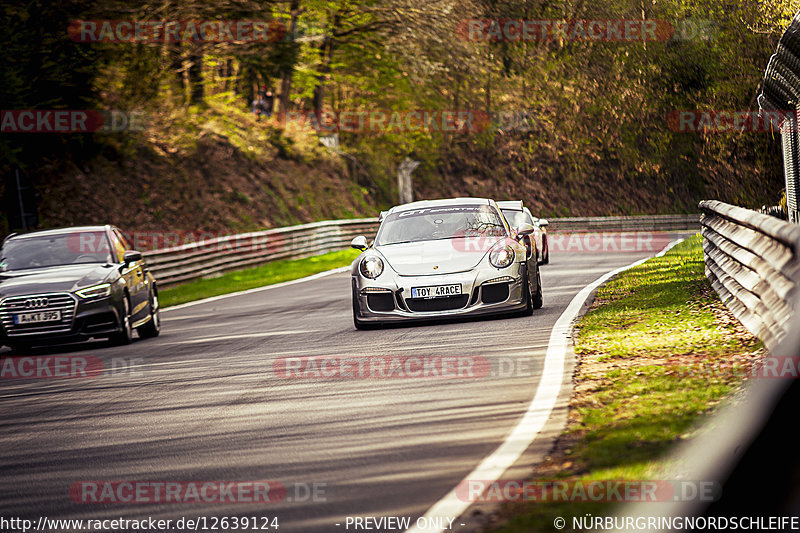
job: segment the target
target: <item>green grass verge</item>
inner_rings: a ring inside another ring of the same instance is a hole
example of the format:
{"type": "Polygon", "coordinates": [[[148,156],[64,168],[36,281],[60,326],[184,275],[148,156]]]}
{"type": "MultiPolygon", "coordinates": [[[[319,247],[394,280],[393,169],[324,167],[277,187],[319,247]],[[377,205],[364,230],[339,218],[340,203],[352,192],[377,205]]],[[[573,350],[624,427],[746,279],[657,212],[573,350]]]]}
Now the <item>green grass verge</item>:
{"type": "Polygon", "coordinates": [[[159,304],[164,308],[200,299],[274,284],[297,279],[328,270],[349,265],[359,254],[358,250],[349,249],[301,259],[275,261],[257,267],[225,273],[217,277],[202,279],[159,290],[159,304]]]}
{"type": "MultiPolygon", "coordinates": [[[[616,277],[598,290],[595,302],[578,324],[575,346],[581,357],[567,427],[548,458],[536,468],[531,479],[542,481],[561,479],[572,481],[612,480],[664,480],[667,453],[680,440],[689,438],[702,417],[738,386],[743,378],[735,372],[713,372],[713,365],[737,360],[750,361],[763,353],[761,343],[744,331],[728,314],[705,278],[700,236],[695,236],[677,246],[662,257],[652,259],[616,277]]],[[[607,514],[613,504],[588,502],[524,502],[506,504],[504,515],[509,520],[501,531],[555,531],[554,520],[558,516],[565,518],[569,532],[572,516],[607,514]]]]}

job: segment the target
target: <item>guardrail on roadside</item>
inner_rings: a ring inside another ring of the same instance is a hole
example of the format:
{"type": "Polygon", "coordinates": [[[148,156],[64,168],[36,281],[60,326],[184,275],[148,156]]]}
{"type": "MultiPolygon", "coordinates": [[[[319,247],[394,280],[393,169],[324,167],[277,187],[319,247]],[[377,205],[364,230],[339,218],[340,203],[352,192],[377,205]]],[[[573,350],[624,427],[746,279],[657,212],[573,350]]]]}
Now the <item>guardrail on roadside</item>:
{"type": "Polygon", "coordinates": [[[240,269],[282,259],[297,259],[347,248],[354,237],[360,235],[373,235],[377,229],[377,219],[355,219],[326,221],[208,239],[180,246],[144,252],[148,266],[161,286],[187,281],[227,271],[240,269]]]}
{"type": "MultiPolygon", "coordinates": [[[[184,245],[143,252],[149,267],[161,286],[173,284],[253,266],[280,259],[296,259],[348,248],[352,238],[359,235],[374,236],[378,226],[377,218],[326,221],[208,239],[184,245]]],[[[699,230],[699,215],[672,215],[612,217],[562,218],[549,219],[549,231],[562,233],[571,232],[640,231],[699,230]]]]}
{"type": "Polygon", "coordinates": [[[547,219],[550,223],[548,231],[561,233],[570,232],[626,231],[674,231],[700,228],[700,214],[681,214],[677,215],[620,216],[598,217],[572,217],[547,219]]]}
{"type": "Polygon", "coordinates": [[[700,205],[704,255],[706,276],[722,300],[741,323],[771,350],[786,336],[793,312],[797,286],[796,281],[800,275],[800,226],[746,209],[714,201],[702,201],[700,205]]]}
{"type": "Polygon", "coordinates": [[[665,478],[701,480],[722,487],[712,502],[699,498],[666,502],[646,502],[620,507],[617,518],[643,520],[655,516],[667,523],[682,524],[669,530],[689,529],[687,518],[706,518],[731,525],[731,518],[742,517],[765,518],[786,515],[795,516],[798,503],[796,474],[800,466],[794,441],[786,437],[786,429],[795,422],[800,400],[800,386],[797,348],[800,344],[800,316],[791,312],[800,306],[800,226],[750,210],[714,201],[703,201],[700,205],[706,275],[719,295],[736,317],[768,347],[773,361],[783,361],[783,367],[777,368],[773,379],[750,378],[744,388],[729,398],[726,405],[700,428],[697,435],[682,443],[670,456],[666,465],[665,478]],[[774,490],[759,490],[763,486],[778,487],[774,490]]]}

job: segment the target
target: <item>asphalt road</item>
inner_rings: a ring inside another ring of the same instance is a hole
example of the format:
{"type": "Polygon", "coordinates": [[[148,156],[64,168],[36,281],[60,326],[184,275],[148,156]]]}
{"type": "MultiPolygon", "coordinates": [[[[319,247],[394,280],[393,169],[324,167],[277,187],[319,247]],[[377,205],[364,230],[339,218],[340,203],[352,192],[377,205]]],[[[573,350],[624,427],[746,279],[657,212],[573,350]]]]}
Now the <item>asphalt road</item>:
{"type": "MultiPolygon", "coordinates": [[[[544,307],[528,317],[466,321],[368,331],[355,331],[351,317],[348,274],[344,273],[164,312],[162,336],[115,349],[100,342],[45,350],[37,353],[96,358],[107,368],[118,367],[116,374],[84,378],[0,379],[0,517],[128,519],[237,516],[278,518],[279,531],[318,532],[355,530],[347,516],[405,516],[416,520],[500,445],[525,412],[536,391],[551,329],[575,294],[604,273],[651,254],[644,252],[608,253],[552,253],[551,265],[543,266],[544,307]],[[300,377],[275,372],[275,359],[317,356],[362,357],[372,356],[459,357],[473,368],[454,377],[398,377],[383,379],[315,375],[304,359],[300,377]],[[119,491],[95,504],[85,482],[111,482],[112,490],[120,490],[120,482],[191,482],[273,481],[270,502],[231,501],[114,503],[119,491]]],[[[557,409],[542,434],[515,465],[521,474],[546,451],[546,440],[557,432],[564,419],[564,409],[557,409]]],[[[569,395],[568,372],[561,393],[562,400],[569,395]]],[[[382,527],[380,531],[397,531],[403,528],[382,527]]],[[[456,520],[454,530],[466,531],[456,520]]]]}

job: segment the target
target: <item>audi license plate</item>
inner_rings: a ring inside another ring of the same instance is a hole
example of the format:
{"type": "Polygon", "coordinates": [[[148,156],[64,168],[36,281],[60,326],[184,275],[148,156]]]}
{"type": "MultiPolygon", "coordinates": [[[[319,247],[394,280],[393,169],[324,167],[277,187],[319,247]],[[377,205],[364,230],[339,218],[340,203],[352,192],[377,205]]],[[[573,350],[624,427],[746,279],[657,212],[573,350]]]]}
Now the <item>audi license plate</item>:
{"type": "Polygon", "coordinates": [[[51,310],[49,311],[44,311],[29,313],[18,314],[14,315],[14,324],[26,324],[46,322],[53,322],[61,320],[61,312],[57,310],[51,310]]]}
{"type": "Polygon", "coordinates": [[[411,292],[412,298],[433,298],[455,296],[463,294],[461,284],[453,284],[451,285],[446,285],[423,287],[412,287],[411,292]]]}

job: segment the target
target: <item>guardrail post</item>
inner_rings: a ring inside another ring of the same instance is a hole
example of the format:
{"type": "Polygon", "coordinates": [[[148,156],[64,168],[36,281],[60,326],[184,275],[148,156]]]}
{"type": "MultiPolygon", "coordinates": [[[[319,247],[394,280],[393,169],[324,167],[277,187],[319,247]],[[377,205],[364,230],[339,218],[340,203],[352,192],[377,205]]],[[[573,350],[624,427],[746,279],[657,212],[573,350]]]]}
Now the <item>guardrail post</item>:
{"type": "MultiPolygon", "coordinates": [[[[800,172],[798,168],[799,161],[798,124],[797,115],[793,117],[786,117],[782,126],[781,131],[784,165],[786,190],[786,202],[789,220],[794,223],[800,222],[800,212],[798,209],[798,193],[800,193],[800,172]]],[[[796,109],[800,110],[800,105],[796,109]]]]}

